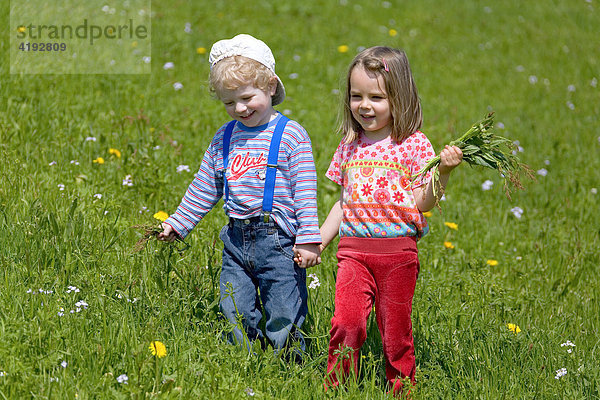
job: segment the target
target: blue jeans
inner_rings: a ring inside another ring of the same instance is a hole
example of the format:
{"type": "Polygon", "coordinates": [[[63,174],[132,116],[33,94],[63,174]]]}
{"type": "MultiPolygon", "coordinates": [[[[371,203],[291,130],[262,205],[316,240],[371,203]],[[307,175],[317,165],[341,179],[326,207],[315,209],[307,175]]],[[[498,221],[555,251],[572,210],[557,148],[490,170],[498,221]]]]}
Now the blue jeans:
{"type": "Polygon", "coordinates": [[[307,305],[306,271],[298,267],[293,260],[293,247],[295,239],[289,236],[274,222],[264,222],[261,216],[244,220],[233,219],[221,230],[220,237],[224,244],[222,269],[220,277],[220,310],[228,321],[235,325],[230,340],[250,349],[252,341],[259,339],[263,343],[264,337],[259,325],[262,318],[261,308],[265,309],[265,335],[275,349],[282,349],[288,342],[288,338],[298,341],[303,352],[305,348],[303,336],[299,331],[306,317],[307,305]],[[239,329],[237,322],[241,322],[244,332],[239,329]]]}

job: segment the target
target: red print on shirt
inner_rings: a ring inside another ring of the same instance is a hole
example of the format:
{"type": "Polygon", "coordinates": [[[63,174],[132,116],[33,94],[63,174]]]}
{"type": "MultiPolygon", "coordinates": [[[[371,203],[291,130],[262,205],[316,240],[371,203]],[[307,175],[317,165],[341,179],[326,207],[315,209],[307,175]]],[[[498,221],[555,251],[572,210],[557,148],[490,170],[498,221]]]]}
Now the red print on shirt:
{"type": "Polygon", "coordinates": [[[235,181],[242,177],[247,171],[254,168],[265,167],[267,164],[267,160],[262,152],[258,157],[252,157],[248,151],[245,155],[237,154],[234,158],[231,164],[230,171],[230,176],[228,180],[235,181]]]}

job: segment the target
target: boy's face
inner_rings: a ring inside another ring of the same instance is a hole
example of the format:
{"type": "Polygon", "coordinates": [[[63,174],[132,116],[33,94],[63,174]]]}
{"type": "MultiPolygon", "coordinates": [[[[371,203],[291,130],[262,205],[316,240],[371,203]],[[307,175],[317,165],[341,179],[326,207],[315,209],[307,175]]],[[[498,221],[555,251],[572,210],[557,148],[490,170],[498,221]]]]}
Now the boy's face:
{"type": "Polygon", "coordinates": [[[222,101],[229,116],[248,127],[255,127],[263,125],[269,122],[277,115],[272,105],[272,101],[271,96],[275,94],[276,84],[276,80],[274,84],[270,84],[268,90],[265,91],[250,84],[233,89],[227,89],[223,88],[215,90],[218,98],[222,101]]]}

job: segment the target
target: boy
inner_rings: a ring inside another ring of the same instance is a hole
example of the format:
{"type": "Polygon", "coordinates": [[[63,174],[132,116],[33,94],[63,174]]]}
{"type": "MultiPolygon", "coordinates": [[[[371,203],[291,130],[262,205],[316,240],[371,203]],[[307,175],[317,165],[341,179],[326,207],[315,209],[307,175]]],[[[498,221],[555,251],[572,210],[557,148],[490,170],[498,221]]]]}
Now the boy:
{"type": "Polygon", "coordinates": [[[205,153],[201,166],[177,210],[162,225],[164,230],[159,236],[160,240],[173,241],[176,235],[184,238],[222,196],[225,202],[224,209],[230,219],[219,235],[224,244],[222,269],[220,277],[220,311],[233,324],[237,324],[239,315],[249,343],[240,328],[234,327],[235,340],[249,349],[253,340],[258,339],[264,344],[263,334],[258,325],[262,317],[261,300],[266,314],[265,335],[277,350],[287,345],[289,336],[298,341],[304,351],[304,339],[299,331],[307,313],[306,268],[319,264],[320,237],[317,214],[316,193],[316,174],[310,141],[306,131],[296,122],[288,119],[272,108],[285,99],[285,89],[275,70],[275,61],[268,45],[251,36],[242,34],[213,44],[209,57],[211,90],[224,105],[227,112],[233,119],[218,130],[205,153]],[[301,260],[300,265],[294,263],[294,244],[301,260]]]}

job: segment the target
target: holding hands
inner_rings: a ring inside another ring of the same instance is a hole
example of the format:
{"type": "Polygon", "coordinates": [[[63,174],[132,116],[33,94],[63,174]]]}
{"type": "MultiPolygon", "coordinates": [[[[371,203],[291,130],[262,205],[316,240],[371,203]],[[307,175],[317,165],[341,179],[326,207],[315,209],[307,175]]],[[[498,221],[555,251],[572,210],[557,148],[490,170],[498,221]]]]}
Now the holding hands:
{"type": "Polygon", "coordinates": [[[298,244],[294,246],[294,261],[299,267],[304,269],[312,267],[317,265],[321,263],[321,259],[320,255],[322,250],[321,245],[317,244],[298,244]]]}

